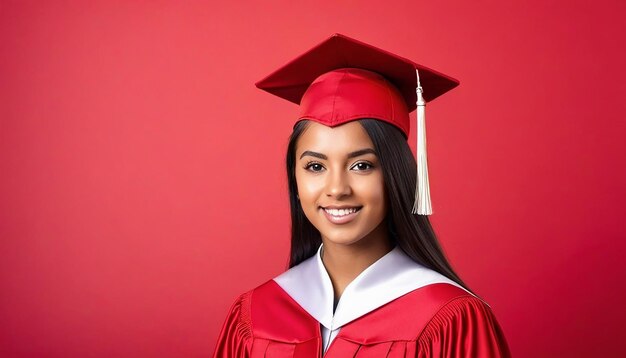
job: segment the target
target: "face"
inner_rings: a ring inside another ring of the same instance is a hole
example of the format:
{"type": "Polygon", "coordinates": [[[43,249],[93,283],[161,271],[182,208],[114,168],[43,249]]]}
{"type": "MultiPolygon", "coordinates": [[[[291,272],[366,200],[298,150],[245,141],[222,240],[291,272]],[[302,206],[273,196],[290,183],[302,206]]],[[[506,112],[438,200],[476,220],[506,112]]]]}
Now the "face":
{"type": "Polygon", "coordinates": [[[358,243],[365,244],[374,240],[386,240],[387,231],[384,220],[387,210],[386,196],[382,170],[372,142],[365,130],[358,122],[353,121],[333,128],[311,121],[308,127],[301,135],[296,146],[296,158],[295,174],[301,206],[307,218],[320,233],[324,244],[339,244],[350,245],[358,243]]]}

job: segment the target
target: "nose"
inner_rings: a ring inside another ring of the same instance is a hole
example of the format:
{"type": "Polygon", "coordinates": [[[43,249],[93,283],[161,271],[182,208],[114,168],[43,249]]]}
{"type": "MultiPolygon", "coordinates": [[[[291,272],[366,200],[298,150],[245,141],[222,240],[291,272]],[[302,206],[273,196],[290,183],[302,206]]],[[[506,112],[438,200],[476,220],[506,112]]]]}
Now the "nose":
{"type": "Polygon", "coordinates": [[[326,186],[325,191],[327,196],[332,197],[340,198],[351,194],[351,187],[349,181],[348,174],[341,170],[336,170],[331,172],[327,175],[326,186]]]}

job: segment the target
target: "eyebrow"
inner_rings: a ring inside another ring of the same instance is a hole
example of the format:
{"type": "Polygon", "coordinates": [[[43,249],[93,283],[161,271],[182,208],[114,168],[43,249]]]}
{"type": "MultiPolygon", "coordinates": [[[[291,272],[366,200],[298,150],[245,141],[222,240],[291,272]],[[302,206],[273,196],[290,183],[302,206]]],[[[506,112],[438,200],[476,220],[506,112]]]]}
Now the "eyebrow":
{"type": "MultiPolygon", "coordinates": [[[[352,158],[360,156],[366,154],[372,154],[377,155],[376,151],[370,148],[366,148],[364,149],[359,150],[349,153],[347,157],[352,158]]],[[[329,159],[328,158],[327,156],[321,153],[316,152],[306,150],[308,151],[304,151],[300,157],[300,159],[307,155],[319,158],[325,160],[329,159]]]]}

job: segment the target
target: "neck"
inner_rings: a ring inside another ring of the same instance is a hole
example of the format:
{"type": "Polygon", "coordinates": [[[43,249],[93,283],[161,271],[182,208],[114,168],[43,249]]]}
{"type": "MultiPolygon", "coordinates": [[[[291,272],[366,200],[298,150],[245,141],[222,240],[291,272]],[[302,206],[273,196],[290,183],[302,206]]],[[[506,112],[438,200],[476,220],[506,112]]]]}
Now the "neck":
{"type": "Polygon", "coordinates": [[[332,243],[328,240],[323,239],[322,261],[330,277],[333,286],[336,302],[338,301],[346,287],[351,282],[364,270],[393,249],[392,245],[386,234],[386,227],[382,225],[367,236],[375,236],[371,238],[364,238],[355,243],[349,245],[332,243]],[[376,233],[380,230],[384,234],[376,233]]]}

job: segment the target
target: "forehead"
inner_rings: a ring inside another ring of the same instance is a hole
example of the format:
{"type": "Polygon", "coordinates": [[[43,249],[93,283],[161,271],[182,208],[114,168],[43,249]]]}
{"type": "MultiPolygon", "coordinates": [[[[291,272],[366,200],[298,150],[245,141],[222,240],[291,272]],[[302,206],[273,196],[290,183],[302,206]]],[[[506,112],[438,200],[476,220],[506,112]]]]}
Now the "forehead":
{"type": "Polygon", "coordinates": [[[315,150],[323,153],[326,152],[350,152],[356,149],[370,148],[374,148],[373,144],[367,133],[358,121],[352,121],[335,127],[331,127],[312,121],[311,121],[305,131],[301,134],[296,147],[296,152],[301,152],[305,150],[315,150]]]}

